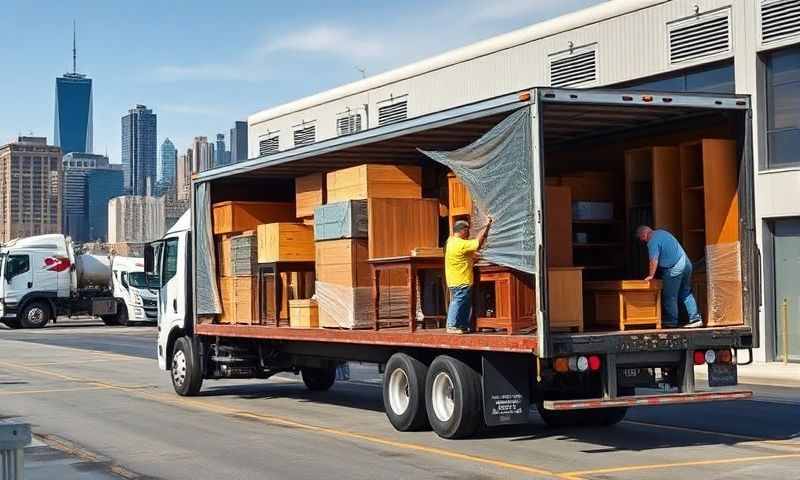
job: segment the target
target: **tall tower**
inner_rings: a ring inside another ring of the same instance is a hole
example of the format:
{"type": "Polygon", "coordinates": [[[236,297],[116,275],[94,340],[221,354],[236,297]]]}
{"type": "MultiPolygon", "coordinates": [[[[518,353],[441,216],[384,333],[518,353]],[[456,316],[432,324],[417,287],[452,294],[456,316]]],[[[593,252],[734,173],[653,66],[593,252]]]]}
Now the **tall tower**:
{"type": "Polygon", "coordinates": [[[225,145],[225,139],[224,134],[220,133],[216,135],[216,141],[214,153],[214,162],[213,166],[214,168],[222,166],[226,164],[225,154],[226,150],[225,145]]]}
{"type": "Polygon", "coordinates": [[[126,192],[132,195],[152,195],[155,189],[157,165],[157,119],[155,114],[144,105],[137,105],[129,110],[128,114],[122,117],[121,158],[124,170],[124,184],[126,192]]]}
{"type": "Polygon", "coordinates": [[[161,183],[165,185],[175,185],[175,181],[177,165],[177,150],[172,141],[167,137],[161,145],[160,160],[158,171],[158,178],[161,183]]]}
{"type": "Polygon", "coordinates": [[[74,22],[73,27],[73,71],[56,78],[54,133],[54,145],[61,147],[64,154],[74,152],[91,153],[93,149],[93,118],[92,95],[92,80],[85,75],[77,72],[77,42],[76,27],[74,22]]]}
{"type": "Polygon", "coordinates": [[[247,133],[247,122],[243,121],[236,121],[233,128],[230,131],[229,139],[231,156],[231,162],[235,163],[242,161],[247,160],[248,156],[247,147],[248,140],[247,133]]]}

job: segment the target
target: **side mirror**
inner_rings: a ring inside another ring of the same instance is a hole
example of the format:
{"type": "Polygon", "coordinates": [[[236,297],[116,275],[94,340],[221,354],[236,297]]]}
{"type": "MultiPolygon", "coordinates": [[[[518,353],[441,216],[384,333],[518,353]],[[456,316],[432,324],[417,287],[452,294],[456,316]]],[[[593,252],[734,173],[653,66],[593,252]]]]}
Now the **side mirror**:
{"type": "Polygon", "coordinates": [[[147,244],[144,248],[144,270],[146,274],[151,274],[155,273],[155,250],[153,244],[147,244]]]}

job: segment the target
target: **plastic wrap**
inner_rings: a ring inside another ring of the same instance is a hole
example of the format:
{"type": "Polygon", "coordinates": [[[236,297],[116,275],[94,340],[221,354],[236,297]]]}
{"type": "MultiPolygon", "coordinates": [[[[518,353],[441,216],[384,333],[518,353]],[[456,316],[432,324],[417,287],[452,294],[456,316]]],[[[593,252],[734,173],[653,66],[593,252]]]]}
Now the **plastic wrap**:
{"type": "Polygon", "coordinates": [[[222,309],[219,291],[217,285],[216,264],[212,223],[209,184],[204,182],[196,185],[194,199],[196,227],[194,238],[195,278],[196,294],[195,303],[197,315],[221,314],[222,309]]]}
{"type": "Polygon", "coordinates": [[[530,107],[525,107],[518,110],[470,145],[454,151],[421,151],[432,159],[449,167],[461,181],[469,188],[473,203],[472,227],[474,236],[485,224],[487,214],[495,219],[481,254],[483,260],[529,273],[535,273],[535,210],[534,197],[535,189],[532,168],[531,128],[530,107]]]}
{"type": "Polygon", "coordinates": [[[370,287],[347,287],[325,282],[316,282],[314,298],[317,300],[319,312],[319,327],[352,329],[365,328],[370,328],[374,326],[372,310],[372,291],[370,287]]]}
{"type": "Polygon", "coordinates": [[[730,325],[743,325],[743,319],[741,253],[740,242],[706,246],[706,261],[708,301],[708,315],[707,324],[711,326],[730,325]]]}

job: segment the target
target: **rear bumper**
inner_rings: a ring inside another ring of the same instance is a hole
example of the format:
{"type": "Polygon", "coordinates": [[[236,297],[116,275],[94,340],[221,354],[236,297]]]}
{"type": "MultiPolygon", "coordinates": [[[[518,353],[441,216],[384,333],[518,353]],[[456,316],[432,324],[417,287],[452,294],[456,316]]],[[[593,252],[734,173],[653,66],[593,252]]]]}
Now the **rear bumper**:
{"type": "Polygon", "coordinates": [[[646,395],[622,397],[611,399],[554,400],[546,400],[542,403],[545,409],[559,411],[570,410],[638,406],[656,406],[674,404],[682,404],[719,401],[743,400],[752,398],[752,391],[726,391],[724,392],[701,392],[646,395]]]}

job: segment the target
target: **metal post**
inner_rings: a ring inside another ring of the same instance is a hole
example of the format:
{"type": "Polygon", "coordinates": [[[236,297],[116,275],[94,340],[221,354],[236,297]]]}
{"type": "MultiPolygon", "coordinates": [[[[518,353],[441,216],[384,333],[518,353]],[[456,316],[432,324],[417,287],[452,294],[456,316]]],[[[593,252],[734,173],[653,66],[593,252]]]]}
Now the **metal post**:
{"type": "Polygon", "coordinates": [[[29,425],[25,424],[8,422],[0,422],[0,480],[23,480],[24,474],[24,447],[31,443],[31,433],[29,425]]]}
{"type": "Polygon", "coordinates": [[[783,357],[783,363],[788,365],[789,353],[789,346],[788,323],[788,299],[784,297],[782,304],[782,329],[783,357]]]}

